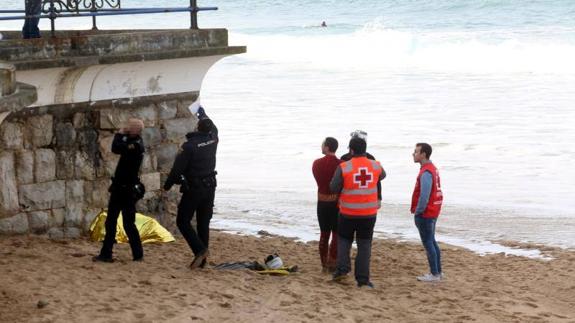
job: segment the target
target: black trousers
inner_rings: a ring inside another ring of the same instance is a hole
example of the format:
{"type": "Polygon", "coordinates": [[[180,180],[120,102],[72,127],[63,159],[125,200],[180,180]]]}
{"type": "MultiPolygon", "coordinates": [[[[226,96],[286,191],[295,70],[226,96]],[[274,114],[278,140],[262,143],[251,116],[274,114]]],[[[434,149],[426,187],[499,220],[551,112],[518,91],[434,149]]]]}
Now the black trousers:
{"type": "Polygon", "coordinates": [[[370,281],[370,269],[371,249],[374,227],[376,220],[375,216],[366,218],[343,216],[340,215],[339,219],[338,228],[339,239],[338,240],[337,267],[336,274],[348,274],[351,270],[351,265],[350,252],[354,239],[354,235],[357,243],[357,254],[355,260],[355,277],[357,282],[364,285],[370,281]]]}
{"type": "Polygon", "coordinates": [[[190,191],[183,193],[178,207],[178,212],[176,220],[178,228],[190,247],[194,254],[197,255],[207,249],[209,245],[209,227],[213,212],[215,193],[215,188],[190,191]],[[197,233],[193,228],[190,221],[193,219],[194,213],[196,214],[197,228],[197,233]]]}
{"type": "Polygon", "coordinates": [[[322,232],[328,232],[337,231],[339,210],[337,202],[333,202],[317,201],[317,215],[321,233],[322,232]]]}
{"type": "MultiPolygon", "coordinates": [[[[22,29],[23,38],[25,39],[36,38],[41,38],[40,31],[38,27],[40,18],[29,18],[25,20],[24,25],[22,29]]],[[[40,15],[42,8],[42,0],[25,0],[25,12],[27,16],[36,15],[40,15]]]]}
{"type": "Polygon", "coordinates": [[[118,217],[120,212],[122,212],[124,229],[128,237],[130,246],[132,251],[133,259],[139,259],[143,257],[143,249],[139,233],[135,224],[135,215],[136,211],[135,206],[136,202],[131,196],[131,194],[121,189],[112,191],[109,202],[107,216],[105,224],[106,234],[100,254],[101,257],[107,258],[111,258],[114,243],[116,243],[115,237],[118,217]]]}

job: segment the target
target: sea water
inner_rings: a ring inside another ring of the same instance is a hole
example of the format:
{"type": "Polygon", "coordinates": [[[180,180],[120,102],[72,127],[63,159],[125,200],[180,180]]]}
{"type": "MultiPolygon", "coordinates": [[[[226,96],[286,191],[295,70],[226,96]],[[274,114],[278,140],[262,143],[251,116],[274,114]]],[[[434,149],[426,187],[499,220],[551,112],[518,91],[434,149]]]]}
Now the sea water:
{"type": "MultiPolygon", "coordinates": [[[[505,240],[530,242],[570,248],[575,247],[575,168],[570,164],[575,158],[575,1],[459,0],[349,0],[244,0],[200,1],[200,6],[219,6],[218,12],[200,12],[199,21],[201,28],[224,27],[230,30],[230,45],[247,45],[248,53],[227,58],[214,65],[203,82],[201,102],[220,129],[218,160],[219,183],[213,227],[252,234],[260,230],[310,240],[319,238],[316,215],[316,185],[311,173],[312,160],[321,157],[320,144],[327,135],[339,139],[338,156],[346,152],[350,132],[360,128],[368,133],[368,151],[379,159],[389,176],[383,181],[383,205],[375,228],[378,236],[405,239],[418,239],[408,205],[419,167],[410,157],[416,142],[429,142],[434,150],[431,158],[440,170],[445,198],[443,211],[437,225],[437,239],[481,251],[512,251],[494,243],[505,240]],[[324,20],[327,28],[319,27],[324,20]]],[[[189,14],[161,14],[127,17],[98,18],[100,28],[189,28],[189,14]]],[[[123,7],[188,6],[188,1],[123,1],[123,7]]],[[[90,28],[90,19],[58,19],[58,28],[90,28]]],[[[3,9],[22,7],[23,0],[3,0],[3,9]]],[[[19,29],[21,22],[3,22],[0,29],[19,29]]],[[[40,27],[49,28],[47,20],[40,27]]]]}

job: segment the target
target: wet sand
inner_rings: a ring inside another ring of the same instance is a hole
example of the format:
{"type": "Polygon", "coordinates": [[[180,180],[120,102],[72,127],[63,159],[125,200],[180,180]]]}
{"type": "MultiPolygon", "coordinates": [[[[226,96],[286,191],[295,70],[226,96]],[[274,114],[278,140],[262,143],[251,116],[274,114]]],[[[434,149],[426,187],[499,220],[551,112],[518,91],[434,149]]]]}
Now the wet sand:
{"type": "Polygon", "coordinates": [[[280,237],[254,237],[212,232],[210,265],[232,261],[261,260],[268,254],[277,251],[287,265],[299,265],[300,272],[286,276],[266,276],[248,271],[224,271],[207,268],[193,271],[186,268],[193,256],[182,238],[173,243],[145,245],[145,262],[132,263],[128,244],[116,246],[116,263],[92,263],[91,258],[99,249],[100,244],[82,240],[57,242],[34,236],[0,237],[0,317],[2,322],[188,322],[192,321],[277,322],[309,322],[326,321],[349,322],[420,322],[424,321],[453,322],[575,322],[575,251],[543,248],[544,254],[555,258],[548,261],[501,255],[480,256],[464,249],[442,245],[445,280],[439,283],[420,283],[414,277],[427,271],[424,251],[419,244],[384,240],[374,241],[371,269],[375,289],[357,288],[352,280],[347,285],[330,282],[330,276],[321,272],[317,251],[317,242],[303,243],[280,237]]]}

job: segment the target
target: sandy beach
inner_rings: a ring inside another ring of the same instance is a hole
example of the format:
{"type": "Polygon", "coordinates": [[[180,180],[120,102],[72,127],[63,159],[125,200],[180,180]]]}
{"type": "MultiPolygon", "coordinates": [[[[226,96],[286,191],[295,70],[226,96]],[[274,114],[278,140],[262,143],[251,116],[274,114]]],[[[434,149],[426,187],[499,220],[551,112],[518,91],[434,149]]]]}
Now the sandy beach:
{"type": "Polygon", "coordinates": [[[0,312],[1,322],[181,322],[198,321],[219,322],[224,321],[247,322],[310,322],[327,321],[350,322],[378,322],[385,321],[408,322],[436,321],[447,322],[575,322],[575,255],[573,251],[543,248],[544,254],[555,259],[548,261],[501,255],[480,256],[464,249],[443,245],[445,281],[434,284],[416,282],[415,276],[427,270],[422,247],[414,243],[380,240],[374,242],[371,270],[375,289],[356,288],[352,280],[348,286],[330,282],[330,276],[321,272],[316,250],[317,242],[303,243],[281,237],[256,237],[214,232],[211,245],[210,265],[231,261],[258,260],[277,250],[287,265],[299,265],[299,272],[288,276],[266,276],[248,271],[223,271],[209,268],[193,271],[186,268],[192,256],[182,238],[173,243],[145,245],[145,262],[132,263],[129,248],[126,244],[117,246],[114,264],[92,263],[91,256],[97,252],[99,244],[85,240],[53,241],[37,236],[0,237],[0,312]]]}

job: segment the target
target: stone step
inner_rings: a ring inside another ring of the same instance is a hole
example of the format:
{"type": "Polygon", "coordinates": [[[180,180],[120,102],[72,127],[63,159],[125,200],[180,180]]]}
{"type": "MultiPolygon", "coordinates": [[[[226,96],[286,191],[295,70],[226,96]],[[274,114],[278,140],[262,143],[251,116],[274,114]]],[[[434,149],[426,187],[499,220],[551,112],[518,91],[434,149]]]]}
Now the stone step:
{"type": "Polygon", "coordinates": [[[0,97],[11,95],[15,90],[16,85],[15,72],[16,71],[14,65],[6,63],[0,62],[0,97]]]}
{"type": "Polygon", "coordinates": [[[12,112],[18,111],[33,103],[37,100],[37,92],[35,87],[30,85],[16,82],[16,67],[12,64],[7,63],[0,61],[0,126],[5,118],[12,112]]]}

